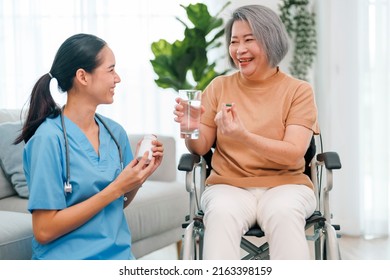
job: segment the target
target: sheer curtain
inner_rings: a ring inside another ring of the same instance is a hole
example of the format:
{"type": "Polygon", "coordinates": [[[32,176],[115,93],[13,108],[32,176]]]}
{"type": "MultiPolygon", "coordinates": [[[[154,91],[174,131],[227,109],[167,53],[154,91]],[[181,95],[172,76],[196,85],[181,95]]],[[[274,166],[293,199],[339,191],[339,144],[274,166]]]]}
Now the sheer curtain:
{"type": "Polygon", "coordinates": [[[390,160],[390,115],[389,111],[390,99],[390,6],[389,1],[381,0],[373,0],[365,2],[361,7],[360,13],[367,23],[367,27],[361,39],[361,44],[365,47],[362,51],[362,56],[368,58],[362,61],[360,71],[362,78],[360,82],[362,101],[360,105],[360,118],[363,130],[359,133],[362,140],[361,149],[364,155],[361,162],[363,172],[364,188],[363,194],[364,212],[363,218],[364,226],[364,234],[368,238],[387,235],[389,230],[390,160]]]}
{"type": "MultiPolygon", "coordinates": [[[[153,0],[35,0],[0,0],[0,108],[22,108],[27,101],[33,85],[40,76],[48,72],[58,48],[66,38],[76,33],[92,33],[104,39],[114,51],[116,58],[116,69],[122,80],[117,86],[113,104],[100,106],[98,111],[120,122],[129,133],[150,133],[179,136],[179,127],[173,120],[173,110],[175,94],[173,91],[160,89],[154,83],[155,76],[150,61],[153,57],[150,46],[152,42],[163,38],[171,42],[177,39],[182,39],[184,27],[175,17],[179,17],[187,22],[185,11],[180,5],[186,6],[194,1],[186,0],[169,0],[165,1],[153,0]]],[[[210,13],[217,13],[224,3],[209,5],[210,13]]],[[[66,96],[56,96],[59,103],[65,102],[66,96]]],[[[179,150],[184,151],[183,141],[178,141],[179,150]]],[[[206,1],[195,1],[206,3],[206,1]]]]}
{"type": "Polygon", "coordinates": [[[316,1],[316,10],[318,17],[319,51],[316,67],[316,79],[315,83],[325,146],[329,150],[335,150],[340,154],[343,168],[335,173],[335,188],[332,195],[332,207],[335,221],[342,225],[342,231],[348,234],[359,235],[369,238],[388,236],[390,211],[389,204],[390,172],[390,115],[389,111],[390,75],[390,2],[385,0],[332,0],[328,1],[316,1]]]}

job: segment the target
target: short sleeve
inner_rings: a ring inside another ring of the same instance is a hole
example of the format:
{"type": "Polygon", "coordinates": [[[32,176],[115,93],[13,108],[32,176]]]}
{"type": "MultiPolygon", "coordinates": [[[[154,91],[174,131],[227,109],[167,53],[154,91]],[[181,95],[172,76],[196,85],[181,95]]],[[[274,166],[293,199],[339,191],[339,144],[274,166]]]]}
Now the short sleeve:
{"type": "Polygon", "coordinates": [[[66,207],[66,201],[63,186],[64,178],[63,180],[62,151],[60,141],[58,137],[39,134],[31,138],[25,146],[23,157],[24,171],[26,176],[27,184],[29,188],[30,196],[28,207],[30,212],[35,209],[62,209],[66,207]]]}
{"type": "Polygon", "coordinates": [[[294,124],[301,125],[313,131],[314,134],[319,134],[318,118],[317,113],[317,108],[312,87],[306,82],[299,85],[294,95],[288,115],[286,125],[290,125],[294,124]]]}

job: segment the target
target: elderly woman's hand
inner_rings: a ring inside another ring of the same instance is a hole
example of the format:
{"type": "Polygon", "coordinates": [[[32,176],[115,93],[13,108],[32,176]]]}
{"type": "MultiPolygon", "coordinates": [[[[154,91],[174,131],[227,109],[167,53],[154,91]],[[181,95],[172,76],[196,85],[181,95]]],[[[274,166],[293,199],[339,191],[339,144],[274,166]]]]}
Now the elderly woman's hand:
{"type": "Polygon", "coordinates": [[[240,139],[246,132],[246,128],[245,128],[240,119],[237,110],[236,106],[234,103],[230,106],[226,106],[226,104],[223,104],[221,111],[217,113],[214,120],[220,133],[226,136],[232,137],[236,139],[240,139]]]}

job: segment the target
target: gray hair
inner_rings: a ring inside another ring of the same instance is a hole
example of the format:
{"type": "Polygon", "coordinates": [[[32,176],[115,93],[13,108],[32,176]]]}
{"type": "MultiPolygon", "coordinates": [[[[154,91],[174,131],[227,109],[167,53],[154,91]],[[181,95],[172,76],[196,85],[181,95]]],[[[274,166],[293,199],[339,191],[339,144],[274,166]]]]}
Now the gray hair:
{"type": "MultiPolygon", "coordinates": [[[[267,56],[268,62],[271,67],[276,67],[288,52],[288,36],[284,25],[278,15],[272,9],[259,5],[248,5],[237,8],[233,13],[231,19],[229,19],[225,27],[225,31],[227,47],[229,54],[229,47],[232,34],[232,27],[234,22],[239,20],[248,22],[253,34],[257,41],[263,48],[267,56]]],[[[232,66],[236,67],[231,57],[229,57],[229,61],[232,66]]]]}

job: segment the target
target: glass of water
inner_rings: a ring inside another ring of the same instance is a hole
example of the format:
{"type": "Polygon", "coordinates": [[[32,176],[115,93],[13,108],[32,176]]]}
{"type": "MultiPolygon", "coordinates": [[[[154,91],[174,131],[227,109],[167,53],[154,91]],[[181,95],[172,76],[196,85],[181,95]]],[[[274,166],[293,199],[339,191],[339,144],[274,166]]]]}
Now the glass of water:
{"type": "Polygon", "coordinates": [[[184,108],[184,115],[180,124],[180,128],[181,138],[194,139],[198,139],[199,135],[199,131],[201,111],[201,98],[202,90],[190,90],[184,89],[179,91],[179,95],[182,99],[181,104],[184,108]]]}

